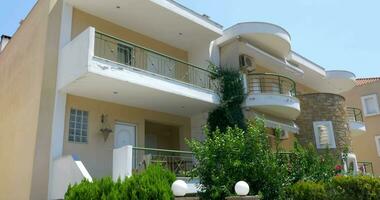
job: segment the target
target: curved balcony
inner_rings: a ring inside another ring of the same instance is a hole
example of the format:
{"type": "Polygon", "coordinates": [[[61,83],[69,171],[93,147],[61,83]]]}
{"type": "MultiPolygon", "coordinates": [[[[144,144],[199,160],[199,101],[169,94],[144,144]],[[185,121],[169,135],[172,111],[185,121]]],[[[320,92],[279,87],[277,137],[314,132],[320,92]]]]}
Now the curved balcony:
{"type": "Polygon", "coordinates": [[[268,73],[251,73],[246,76],[247,92],[248,95],[245,102],[245,106],[256,110],[260,112],[269,114],[273,116],[294,120],[299,116],[300,112],[300,103],[296,96],[296,83],[291,79],[287,77],[281,75],[268,73]]]}
{"type": "Polygon", "coordinates": [[[351,107],[347,107],[346,110],[348,123],[350,131],[352,135],[358,135],[362,134],[366,132],[366,128],[364,123],[362,113],[360,109],[351,107]]]}

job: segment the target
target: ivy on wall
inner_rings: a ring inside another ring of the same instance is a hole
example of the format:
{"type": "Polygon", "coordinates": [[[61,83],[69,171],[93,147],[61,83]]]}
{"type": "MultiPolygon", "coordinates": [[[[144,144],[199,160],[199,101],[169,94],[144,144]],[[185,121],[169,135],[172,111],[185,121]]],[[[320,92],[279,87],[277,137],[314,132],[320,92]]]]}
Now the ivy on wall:
{"type": "Polygon", "coordinates": [[[225,132],[228,127],[234,127],[236,126],[244,130],[245,130],[247,126],[241,106],[245,98],[243,82],[241,75],[239,71],[232,68],[222,68],[218,67],[211,63],[210,64],[210,68],[215,72],[211,78],[217,80],[218,85],[217,89],[220,100],[220,105],[215,109],[209,113],[208,122],[208,127],[210,132],[214,132],[218,128],[221,132],[225,132]]]}

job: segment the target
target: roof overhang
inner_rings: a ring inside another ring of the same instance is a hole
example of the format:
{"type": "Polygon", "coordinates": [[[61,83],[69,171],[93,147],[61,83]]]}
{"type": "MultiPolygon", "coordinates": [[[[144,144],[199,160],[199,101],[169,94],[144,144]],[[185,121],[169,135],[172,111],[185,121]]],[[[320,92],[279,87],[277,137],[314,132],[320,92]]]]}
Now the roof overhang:
{"type": "Polygon", "coordinates": [[[199,14],[171,0],[121,0],[90,0],[66,0],[67,3],[78,9],[88,13],[112,22],[119,25],[140,33],[178,48],[186,50],[192,50],[209,43],[222,35],[222,26],[199,14]]]}
{"type": "Polygon", "coordinates": [[[292,63],[296,63],[299,69],[303,70],[304,72],[303,76],[294,76],[294,77],[290,75],[296,82],[300,82],[311,88],[316,90],[319,92],[336,93],[338,94],[347,91],[351,89],[355,86],[355,76],[352,72],[341,70],[333,70],[327,71],[323,68],[311,61],[292,51],[288,58],[292,63]]]}
{"type": "Polygon", "coordinates": [[[297,82],[302,84],[319,92],[340,93],[352,89],[355,85],[355,75],[348,71],[343,71],[337,70],[327,71],[323,68],[313,62],[291,50],[291,38],[289,33],[283,28],[274,24],[259,22],[247,22],[245,23],[239,23],[227,29],[223,32],[223,36],[212,42],[210,49],[211,60],[217,62],[219,58],[219,53],[218,48],[222,47],[233,42],[240,42],[239,53],[246,54],[254,58],[254,60],[257,64],[277,73],[288,76],[297,82]]]}
{"type": "Polygon", "coordinates": [[[239,23],[223,31],[223,36],[217,39],[216,42],[220,47],[232,40],[237,38],[241,38],[247,41],[251,44],[277,57],[284,58],[289,54],[291,46],[291,39],[290,35],[286,30],[279,26],[273,24],[262,22],[247,22],[243,23],[239,23]]]}

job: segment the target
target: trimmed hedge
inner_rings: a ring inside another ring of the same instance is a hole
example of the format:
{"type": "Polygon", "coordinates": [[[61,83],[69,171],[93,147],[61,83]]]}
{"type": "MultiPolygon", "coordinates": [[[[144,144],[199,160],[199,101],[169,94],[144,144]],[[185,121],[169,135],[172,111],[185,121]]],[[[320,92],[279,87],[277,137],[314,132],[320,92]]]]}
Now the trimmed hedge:
{"type": "Polygon", "coordinates": [[[369,176],[339,176],[341,177],[336,177],[332,179],[331,183],[328,184],[328,188],[332,199],[337,200],[362,199],[369,200],[380,200],[380,178],[377,178],[369,176]]]}
{"type": "Polygon", "coordinates": [[[122,181],[113,182],[111,178],[108,177],[91,182],[84,180],[80,183],[69,187],[65,195],[65,200],[117,200],[121,199],[136,200],[146,199],[147,200],[168,200],[173,199],[173,194],[171,190],[171,185],[176,179],[174,174],[158,165],[150,165],[145,171],[140,174],[135,175],[122,181]]]}
{"type": "Polygon", "coordinates": [[[287,199],[302,200],[320,200],[327,199],[327,196],[324,184],[322,183],[315,183],[311,181],[301,181],[292,185],[286,193],[287,195],[287,199]]]}
{"type": "Polygon", "coordinates": [[[338,200],[380,200],[380,178],[378,178],[367,176],[338,176],[333,178],[330,182],[324,183],[316,183],[309,181],[302,181],[295,184],[291,186],[287,190],[285,199],[304,200],[308,199],[311,200],[315,199],[338,200]]]}

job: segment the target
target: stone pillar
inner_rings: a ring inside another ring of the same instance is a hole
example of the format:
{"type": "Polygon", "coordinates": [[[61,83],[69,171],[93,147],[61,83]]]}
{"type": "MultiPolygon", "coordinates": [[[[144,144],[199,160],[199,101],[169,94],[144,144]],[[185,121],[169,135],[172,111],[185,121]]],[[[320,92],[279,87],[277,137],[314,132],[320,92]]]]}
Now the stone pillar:
{"type": "Polygon", "coordinates": [[[300,133],[296,136],[299,142],[303,145],[311,144],[316,145],[316,141],[315,137],[314,132],[313,122],[318,121],[331,121],[333,126],[334,138],[335,136],[336,149],[331,149],[332,152],[341,153],[346,146],[350,148],[351,143],[351,139],[349,133],[347,122],[345,106],[345,98],[340,95],[327,93],[312,93],[298,96],[301,104],[301,115],[297,118],[296,122],[300,129],[300,133]]]}

